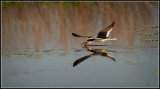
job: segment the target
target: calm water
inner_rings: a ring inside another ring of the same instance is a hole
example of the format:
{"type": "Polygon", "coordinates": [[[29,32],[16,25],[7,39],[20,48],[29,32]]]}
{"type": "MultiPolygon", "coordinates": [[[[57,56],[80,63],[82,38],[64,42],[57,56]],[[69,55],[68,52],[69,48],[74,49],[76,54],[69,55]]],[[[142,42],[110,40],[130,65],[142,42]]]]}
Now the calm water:
{"type": "Polygon", "coordinates": [[[13,8],[10,10],[7,9],[2,11],[2,26],[3,24],[2,33],[2,67],[2,87],[158,87],[158,74],[159,76],[158,65],[159,62],[158,57],[158,28],[145,27],[142,25],[158,24],[158,19],[157,11],[158,8],[148,3],[125,3],[127,4],[116,2],[118,3],[112,3],[105,5],[102,3],[95,4],[95,11],[92,13],[89,12],[84,8],[77,7],[73,8],[71,6],[67,9],[58,4],[54,5],[55,10],[51,9],[46,13],[54,13],[50,20],[47,16],[45,19],[39,18],[41,14],[42,17],[48,15],[43,13],[43,9],[44,9],[44,13],[46,8],[42,8],[39,11],[33,4],[33,7],[27,7],[22,11],[20,15],[22,17],[17,17],[14,12],[12,16],[14,17],[14,14],[16,18],[11,18],[8,14],[17,9],[18,7],[13,8]],[[98,32],[107,26],[112,23],[112,20],[116,22],[110,37],[119,39],[116,41],[110,41],[103,43],[98,43],[92,44],[86,47],[82,47],[81,43],[87,40],[84,38],[76,38],[71,35],[72,32],[83,35],[87,35],[96,36],[98,32]],[[35,11],[40,12],[36,16],[34,20],[33,17],[27,17],[24,15],[28,12],[29,16],[33,16],[35,11]],[[46,22],[52,24],[49,29],[53,30],[48,30],[46,29],[48,25],[40,22],[42,19],[46,22]],[[105,56],[100,54],[102,50],[108,51],[105,56]],[[85,18],[88,19],[87,16],[88,14],[92,16],[91,19],[86,22],[85,18]],[[115,11],[118,7],[124,7],[119,11],[115,11]],[[104,17],[106,17],[105,19],[110,18],[108,21],[103,21],[104,17]],[[67,16],[61,15],[69,11],[71,12],[66,14],[67,16]],[[118,14],[124,11],[125,13],[120,16],[118,14]],[[20,53],[28,52],[28,54],[21,55],[20,53]],[[71,14],[76,19],[69,18],[71,14]],[[144,6],[147,11],[141,10],[144,6]],[[34,23],[35,20],[41,20],[37,23],[34,23]],[[107,13],[113,13],[113,15],[107,15],[107,13]],[[117,5],[117,7],[110,8],[114,5],[117,5]],[[97,53],[98,54],[93,54],[93,51],[97,53]],[[27,26],[23,25],[27,22],[27,26]],[[49,52],[52,54],[44,54],[49,52]],[[109,11],[104,13],[104,10],[109,11]],[[78,13],[82,11],[84,13],[78,13]],[[152,34],[153,31],[156,34],[152,34]],[[35,8],[33,9],[30,11],[31,8],[35,8]],[[12,28],[10,30],[7,28],[12,28]],[[37,30],[40,28],[42,30],[37,30]],[[128,9],[124,8],[127,7],[128,9]],[[36,27],[41,26],[38,28],[36,27]],[[154,39],[156,40],[149,40],[154,39]]]}

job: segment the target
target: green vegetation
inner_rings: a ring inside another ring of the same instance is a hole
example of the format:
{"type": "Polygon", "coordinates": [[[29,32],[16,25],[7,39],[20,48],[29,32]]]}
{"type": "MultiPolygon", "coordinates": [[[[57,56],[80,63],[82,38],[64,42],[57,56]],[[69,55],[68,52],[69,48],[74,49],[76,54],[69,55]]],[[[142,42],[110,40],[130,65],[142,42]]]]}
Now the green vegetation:
{"type": "Polygon", "coordinates": [[[158,34],[158,29],[155,29],[151,30],[129,30],[126,32],[137,32],[139,34],[137,35],[146,36],[157,36],[158,34]]]}
{"type": "Polygon", "coordinates": [[[2,7],[2,8],[6,8],[8,6],[13,5],[17,5],[21,7],[25,6],[24,5],[24,3],[23,2],[11,1],[2,1],[2,5],[1,3],[2,7]]]}
{"type": "Polygon", "coordinates": [[[90,9],[91,7],[91,12],[94,12],[95,8],[94,9],[95,2],[91,2],[91,4],[90,2],[91,6],[90,9]]]}
{"type": "Polygon", "coordinates": [[[145,38],[141,38],[140,40],[143,40],[150,43],[158,43],[158,41],[159,43],[158,38],[147,38],[149,39],[145,38]]]}
{"type": "Polygon", "coordinates": [[[158,25],[144,25],[141,27],[145,27],[154,28],[159,28],[158,25]]]}
{"type": "MultiPolygon", "coordinates": [[[[132,30],[134,31],[130,30],[129,32],[136,32],[141,36],[143,37],[138,40],[144,41],[148,43],[157,43],[154,45],[150,45],[150,44],[147,46],[132,46],[124,47],[124,49],[134,49],[147,48],[158,48],[157,42],[158,43],[159,42],[158,37],[152,37],[150,36],[157,35],[158,35],[158,30],[153,30],[155,29],[151,30],[132,30]],[[151,37],[146,37],[148,38],[142,36],[149,36],[151,37]]],[[[142,27],[154,28],[158,28],[158,25],[145,25],[142,27]]]]}
{"type": "Polygon", "coordinates": [[[160,73],[158,72],[154,72],[154,75],[158,75],[160,73]]]}
{"type": "MultiPolygon", "coordinates": [[[[33,2],[29,2],[15,1],[2,1],[2,7],[3,9],[9,6],[13,5],[17,5],[21,7],[25,6],[23,5],[29,3],[34,3],[38,6],[40,7],[40,6],[44,5],[48,5],[51,6],[54,2],[54,4],[58,4],[62,3],[65,8],[69,7],[70,6],[78,6],[82,3],[85,3],[82,1],[39,1],[35,2],[37,1],[33,2]]],[[[91,4],[87,4],[90,5],[91,10],[93,13],[94,9],[94,6],[95,2],[87,2],[91,4]]]]}
{"type": "Polygon", "coordinates": [[[38,6],[47,5],[51,6],[53,2],[45,1],[39,1],[37,2],[33,2],[36,3],[38,6]]]}
{"type": "Polygon", "coordinates": [[[158,35],[158,31],[146,31],[142,32],[138,32],[139,35],[149,36],[158,35]]]}
{"type": "Polygon", "coordinates": [[[123,48],[125,49],[136,49],[149,48],[158,48],[158,45],[150,45],[146,46],[129,46],[123,48]]]}
{"type": "Polygon", "coordinates": [[[40,55],[54,55],[55,54],[55,50],[42,50],[44,51],[36,52],[27,52],[14,54],[8,55],[3,56],[5,57],[14,57],[27,56],[40,55]]]}

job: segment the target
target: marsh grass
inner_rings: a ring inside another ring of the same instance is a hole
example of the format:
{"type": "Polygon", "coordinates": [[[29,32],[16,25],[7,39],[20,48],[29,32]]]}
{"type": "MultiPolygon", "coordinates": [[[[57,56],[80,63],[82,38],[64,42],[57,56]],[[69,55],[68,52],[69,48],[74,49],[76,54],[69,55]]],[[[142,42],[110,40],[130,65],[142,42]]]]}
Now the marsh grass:
{"type": "MultiPolygon", "coordinates": [[[[126,3],[118,2],[60,2],[25,2],[3,1],[2,4],[2,54],[8,54],[19,53],[22,48],[24,52],[26,48],[31,48],[37,51],[43,50],[47,47],[52,49],[55,47],[65,49],[66,51],[75,44],[77,45],[86,40],[87,39],[74,39],[71,33],[73,32],[78,34],[89,35],[97,35],[98,32],[103,29],[107,26],[114,21],[116,21],[115,27],[111,34],[111,38],[112,37],[120,38],[116,42],[123,45],[127,41],[129,45],[133,45],[136,38],[132,36],[134,33],[124,33],[123,31],[131,29],[135,29],[139,28],[143,25],[153,23],[153,18],[157,19],[156,18],[156,9],[152,8],[152,4],[148,2],[144,2],[140,3],[136,2],[134,3],[124,2],[126,3]],[[153,14],[153,9],[155,10],[153,14]],[[122,39],[127,38],[126,40],[122,39]],[[48,46],[45,45],[50,45],[48,46]]],[[[141,32],[140,34],[150,35],[155,35],[155,33],[146,32],[146,33],[141,32]]],[[[149,27],[154,27],[153,25],[149,27]]]]}
{"type": "Polygon", "coordinates": [[[39,55],[53,55],[57,53],[54,51],[57,51],[53,49],[51,50],[45,50],[37,52],[24,52],[15,54],[5,55],[3,56],[6,57],[16,57],[26,56],[30,57],[28,56],[39,55]]]}

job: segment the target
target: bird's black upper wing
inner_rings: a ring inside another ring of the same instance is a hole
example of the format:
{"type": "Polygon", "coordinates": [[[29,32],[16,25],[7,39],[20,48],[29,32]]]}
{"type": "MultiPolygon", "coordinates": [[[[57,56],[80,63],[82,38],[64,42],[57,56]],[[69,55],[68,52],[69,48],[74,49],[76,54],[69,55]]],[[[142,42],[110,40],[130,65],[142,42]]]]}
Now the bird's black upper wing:
{"type": "Polygon", "coordinates": [[[99,32],[97,38],[105,38],[103,39],[107,38],[112,30],[115,23],[115,20],[113,23],[104,29],[99,32]]]}
{"type": "Polygon", "coordinates": [[[92,38],[92,36],[82,36],[75,33],[73,33],[71,34],[75,37],[86,37],[84,38],[88,37],[86,38],[92,38]]]}

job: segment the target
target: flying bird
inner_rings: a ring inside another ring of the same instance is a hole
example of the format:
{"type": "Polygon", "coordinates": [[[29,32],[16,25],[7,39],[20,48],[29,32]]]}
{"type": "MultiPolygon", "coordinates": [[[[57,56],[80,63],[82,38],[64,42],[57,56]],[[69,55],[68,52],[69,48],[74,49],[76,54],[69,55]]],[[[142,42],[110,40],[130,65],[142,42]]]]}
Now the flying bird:
{"type": "Polygon", "coordinates": [[[113,23],[104,29],[99,32],[97,37],[89,36],[82,36],[75,33],[73,33],[71,34],[75,37],[80,37],[87,38],[89,39],[85,42],[81,44],[83,44],[85,45],[95,42],[103,42],[113,40],[117,40],[117,38],[109,38],[109,36],[111,32],[113,29],[113,27],[115,23],[115,20],[113,23]]]}

